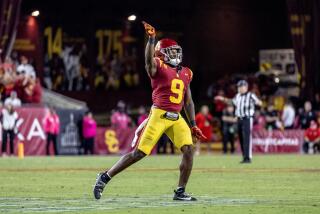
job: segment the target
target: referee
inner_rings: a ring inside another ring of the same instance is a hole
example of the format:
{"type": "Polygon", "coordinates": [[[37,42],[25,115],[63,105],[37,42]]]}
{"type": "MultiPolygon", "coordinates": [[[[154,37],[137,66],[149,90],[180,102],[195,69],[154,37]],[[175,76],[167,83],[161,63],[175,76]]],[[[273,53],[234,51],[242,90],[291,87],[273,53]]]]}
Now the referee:
{"type": "Polygon", "coordinates": [[[262,101],[258,99],[254,93],[248,91],[248,83],[244,80],[240,80],[237,84],[238,92],[233,99],[229,99],[221,96],[216,96],[214,100],[220,100],[226,103],[235,105],[235,114],[238,119],[238,133],[242,152],[243,158],[242,163],[251,163],[252,155],[252,137],[251,133],[255,109],[255,105],[262,106],[262,101]]]}

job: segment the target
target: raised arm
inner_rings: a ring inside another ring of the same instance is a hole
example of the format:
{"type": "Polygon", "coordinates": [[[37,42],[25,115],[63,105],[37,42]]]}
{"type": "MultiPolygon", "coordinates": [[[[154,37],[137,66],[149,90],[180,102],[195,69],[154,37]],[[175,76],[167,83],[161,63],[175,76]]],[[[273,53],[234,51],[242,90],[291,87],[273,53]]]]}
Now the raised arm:
{"type": "Polygon", "coordinates": [[[251,95],[253,99],[254,100],[256,105],[258,106],[262,106],[263,104],[263,103],[253,92],[251,95]]]}
{"type": "Polygon", "coordinates": [[[234,116],[229,116],[223,115],[222,117],[222,121],[226,122],[235,123],[237,122],[237,118],[234,116]]]}
{"type": "Polygon", "coordinates": [[[232,105],[233,103],[232,99],[227,98],[222,96],[216,96],[215,95],[214,100],[219,101],[221,101],[229,105],[232,105]]]}
{"type": "Polygon", "coordinates": [[[154,76],[157,70],[156,67],[156,62],[154,58],[155,46],[155,37],[156,35],[155,28],[153,27],[149,24],[143,21],[142,23],[143,23],[146,33],[148,36],[149,37],[148,40],[145,50],[145,68],[149,76],[152,77],[154,76]]]}
{"type": "Polygon", "coordinates": [[[201,140],[205,140],[207,139],[203,134],[201,130],[197,127],[195,120],[195,114],[194,103],[192,97],[190,86],[189,85],[186,91],[184,103],[184,110],[188,120],[191,126],[191,131],[194,136],[198,139],[201,140]]]}

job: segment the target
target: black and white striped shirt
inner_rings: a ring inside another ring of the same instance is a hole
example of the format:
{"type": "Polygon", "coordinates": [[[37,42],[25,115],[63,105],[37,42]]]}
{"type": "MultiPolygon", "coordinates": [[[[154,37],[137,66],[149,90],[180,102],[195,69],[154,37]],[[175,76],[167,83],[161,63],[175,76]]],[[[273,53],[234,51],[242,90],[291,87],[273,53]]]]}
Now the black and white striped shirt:
{"type": "Polygon", "coordinates": [[[236,108],[235,114],[238,118],[249,117],[253,117],[254,115],[255,110],[255,106],[259,101],[259,100],[255,94],[251,92],[248,92],[243,94],[237,93],[236,95],[232,100],[232,101],[236,108]]]}

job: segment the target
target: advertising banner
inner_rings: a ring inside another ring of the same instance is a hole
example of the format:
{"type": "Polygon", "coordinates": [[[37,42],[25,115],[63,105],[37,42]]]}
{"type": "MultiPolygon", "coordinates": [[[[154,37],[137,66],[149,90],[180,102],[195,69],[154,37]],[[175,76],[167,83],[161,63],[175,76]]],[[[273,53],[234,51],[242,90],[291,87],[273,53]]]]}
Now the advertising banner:
{"type": "Polygon", "coordinates": [[[253,152],[264,153],[299,153],[301,150],[303,142],[304,136],[304,130],[287,130],[283,131],[277,130],[270,131],[264,130],[259,131],[253,132],[252,140],[253,144],[253,152]]]}
{"type": "MultiPolygon", "coordinates": [[[[24,149],[25,155],[45,155],[46,149],[46,145],[45,141],[46,139],[46,135],[42,126],[42,121],[46,113],[46,108],[40,107],[34,107],[30,108],[17,108],[18,117],[15,142],[15,154],[17,154],[17,148],[18,148],[17,144],[19,141],[24,143],[24,149]]],[[[2,126],[0,130],[1,147],[2,149],[2,126]]],[[[9,154],[9,146],[7,146],[7,154],[9,154]]]]}
{"type": "Polygon", "coordinates": [[[95,146],[94,149],[96,154],[123,154],[128,152],[132,150],[131,143],[134,137],[135,132],[135,128],[132,128],[117,130],[110,128],[103,127],[99,127],[97,130],[97,134],[95,142],[95,146]]]}
{"type": "MultiPolygon", "coordinates": [[[[29,107],[25,108],[17,108],[16,110],[19,116],[17,124],[15,143],[15,154],[17,154],[18,142],[24,142],[24,155],[46,155],[46,134],[43,128],[42,122],[47,112],[47,108],[41,107],[29,107]]],[[[304,135],[304,130],[287,130],[283,131],[277,130],[270,131],[264,130],[253,132],[252,140],[254,153],[300,153],[302,147],[304,135]]],[[[60,134],[58,138],[58,153],[61,155],[76,155],[81,154],[81,145],[82,139],[81,130],[82,118],[84,113],[83,111],[61,110],[57,109],[60,120],[60,134]]],[[[135,133],[136,128],[119,129],[115,129],[108,127],[98,127],[94,145],[94,153],[100,155],[124,154],[132,150],[131,144],[135,133]]],[[[2,128],[0,123],[0,148],[2,148],[2,128]]],[[[50,146],[51,154],[53,154],[53,145],[50,146]]],[[[7,154],[9,154],[9,146],[7,146],[7,154]]]]}

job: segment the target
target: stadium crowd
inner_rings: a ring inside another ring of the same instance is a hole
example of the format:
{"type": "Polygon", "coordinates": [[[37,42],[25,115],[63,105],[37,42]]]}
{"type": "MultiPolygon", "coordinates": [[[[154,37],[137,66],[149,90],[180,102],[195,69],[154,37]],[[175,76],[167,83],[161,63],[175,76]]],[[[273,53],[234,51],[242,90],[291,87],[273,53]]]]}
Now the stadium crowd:
{"type": "MultiPolygon", "coordinates": [[[[275,130],[285,130],[300,129],[305,130],[305,142],[302,150],[306,153],[312,151],[319,152],[320,138],[320,95],[316,94],[312,100],[306,100],[291,96],[291,97],[279,90],[273,90],[272,80],[267,83],[261,84],[258,79],[253,76],[249,76],[251,91],[258,95],[263,100],[263,106],[257,110],[254,118],[253,131],[268,130],[270,131],[275,130]]],[[[227,147],[228,141],[231,145],[231,153],[234,153],[234,141],[236,138],[236,119],[233,106],[229,106],[219,100],[215,100],[208,105],[212,107],[212,113],[215,117],[213,119],[210,113],[205,109],[209,108],[205,105],[201,107],[201,111],[197,114],[208,119],[204,122],[199,121],[199,126],[205,127],[204,123],[209,123],[213,133],[212,137],[208,136],[212,141],[223,141],[223,152],[227,154],[227,147]]],[[[215,95],[225,96],[232,98],[236,93],[236,81],[228,77],[224,77],[208,87],[208,97],[212,100],[215,95]]],[[[206,132],[207,127],[202,131],[206,132]]]]}
{"type": "MultiPolygon", "coordinates": [[[[137,71],[136,56],[134,51],[130,54],[125,53],[123,58],[114,53],[108,60],[98,62],[94,72],[90,71],[85,45],[78,51],[66,48],[61,56],[54,54],[51,60],[47,59],[44,66],[43,79],[44,84],[47,88],[57,90],[109,90],[130,89],[139,86],[139,75],[137,71]]],[[[253,131],[266,130],[281,130],[300,129],[305,130],[305,142],[302,149],[306,154],[311,151],[320,152],[320,94],[316,94],[312,100],[304,100],[281,93],[277,91],[273,81],[261,80],[252,75],[247,78],[250,84],[250,90],[263,100],[263,106],[257,110],[254,118],[253,131]]],[[[232,98],[237,92],[236,77],[224,77],[209,85],[207,92],[207,100],[202,106],[198,106],[199,110],[196,116],[196,122],[208,140],[202,143],[206,144],[207,150],[211,151],[211,142],[222,142],[222,153],[227,153],[229,149],[231,153],[235,153],[235,142],[237,138],[237,119],[234,113],[234,107],[213,99],[216,95],[232,98]]],[[[18,107],[25,103],[41,103],[41,86],[32,62],[26,57],[13,52],[4,62],[0,62],[0,105],[10,105],[18,107]]],[[[137,109],[129,109],[124,101],[120,101],[111,113],[110,122],[111,127],[124,129],[141,124],[148,116],[148,108],[142,106],[137,109]]],[[[93,154],[93,149],[95,130],[83,131],[87,137],[84,143],[85,154],[93,154]]],[[[165,153],[167,144],[171,144],[171,153],[174,153],[170,140],[164,136],[160,140],[158,152],[165,153]]],[[[85,115],[85,120],[89,125],[92,121],[92,114],[85,115]]],[[[48,146],[51,140],[56,144],[56,137],[49,136],[48,146]]],[[[200,144],[197,145],[198,151],[200,150],[200,144]]]]}
{"type": "Polygon", "coordinates": [[[53,54],[52,58],[50,59],[46,56],[44,71],[44,86],[49,89],[65,91],[72,91],[95,90],[99,91],[124,89],[137,87],[139,84],[139,75],[137,71],[136,56],[134,49],[131,51],[132,53],[125,52],[124,56],[122,57],[116,52],[106,59],[96,60],[96,65],[92,67],[89,62],[89,58],[87,53],[87,49],[84,44],[81,48],[73,47],[66,47],[63,51],[61,55],[53,54]]]}
{"type": "Polygon", "coordinates": [[[39,78],[37,78],[36,73],[34,67],[27,57],[22,55],[19,57],[17,52],[12,52],[11,56],[6,58],[3,63],[0,60],[0,96],[1,104],[5,103],[10,103],[15,106],[19,106],[23,103],[40,103],[42,94],[41,86],[39,78]]]}

